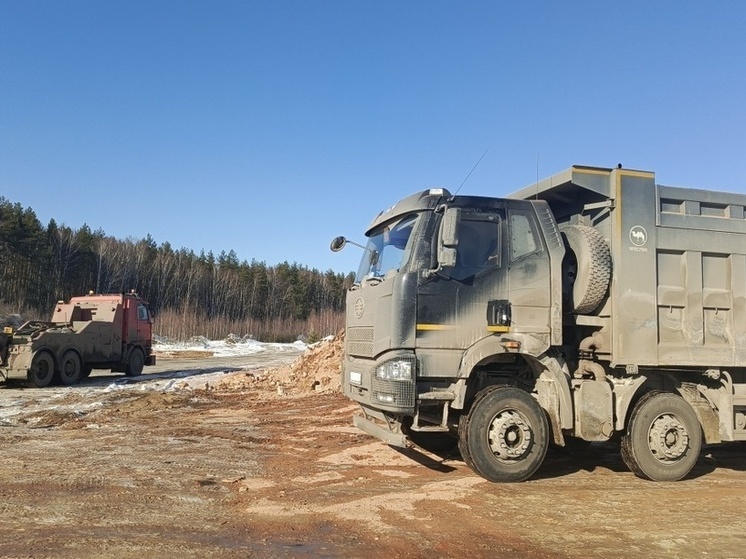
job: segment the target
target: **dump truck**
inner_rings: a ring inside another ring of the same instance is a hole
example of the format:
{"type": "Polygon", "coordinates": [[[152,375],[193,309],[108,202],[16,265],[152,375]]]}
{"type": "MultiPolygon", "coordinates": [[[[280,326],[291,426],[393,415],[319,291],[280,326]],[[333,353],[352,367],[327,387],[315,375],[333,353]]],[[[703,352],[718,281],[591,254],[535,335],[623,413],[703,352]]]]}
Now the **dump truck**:
{"type": "MultiPolygon", "coordinates": [[[[636,476],[655,481],[677,481],[690,473],[704,444],[746,440],[746,195],[658,185],[653,171],[575,166],[503,198],[452,195],[445,189],[430,189],[408,197],[378,215],[370,224],[359,270],[346,298],[345,360],[342,375],[343,392],[362,407],[353,424],[396,448],[416,445],[435,452],[457,447],[464,461],[478,474],[493,482],[517,482],[531,477],[542,464],[549,444],[576,452],[593,441],[618,441],[623,461],[636,476]]],[[[330,243],[333,251],[341,250],[348,241],[339,236],[330,243]]]]}
{"type": "Polygon", "coordinates": [[[37,387],[46,387],[56,380],[65,385],[72,385],[89,376],[93,369],[108,369],[134,377],[140,375],[145,365],[155,365],[156,359],[152,352],[152,316],[146,301],[133,292],[120,294],[92,294],[71,298],[67,303],[60,301],[56,304],[50,322],[28,321],[16,329],[6,327],[0,337],[0,378],[4,380],[20,378],[37,387]]]}

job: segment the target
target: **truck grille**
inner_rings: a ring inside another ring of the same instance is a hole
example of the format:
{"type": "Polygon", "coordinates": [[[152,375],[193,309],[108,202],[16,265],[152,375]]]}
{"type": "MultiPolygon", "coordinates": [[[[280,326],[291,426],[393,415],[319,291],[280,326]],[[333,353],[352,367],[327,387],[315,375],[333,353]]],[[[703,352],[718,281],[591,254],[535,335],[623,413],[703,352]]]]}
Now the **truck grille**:
{"type": "Polygon", "coordinates": [[[359,327],[355,328],[348,328],[346,335],[346,343],[348,355],[371,358],[373,357],[373,349],[374,331],[373,327],[359,327]]]}

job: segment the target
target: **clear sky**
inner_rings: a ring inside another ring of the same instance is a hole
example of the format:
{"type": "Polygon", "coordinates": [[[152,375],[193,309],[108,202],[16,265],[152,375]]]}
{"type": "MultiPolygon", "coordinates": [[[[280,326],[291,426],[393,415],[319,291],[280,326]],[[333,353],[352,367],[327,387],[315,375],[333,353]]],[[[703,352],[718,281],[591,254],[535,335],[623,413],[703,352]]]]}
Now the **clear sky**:
{"type": "Polygon", "coordinates": [[[578,163],[655,170],[658,183],[746,192],[746,2],[623,2],[314,1],[0,0],[0,195],[33,208],[44,225],[52,218],[76,229],[84,223],[119,238],[152,236],[157,243],[208,251],[235,250],[241,260],[255,259],[273,265],[286,260],[319,269],[346,272],[356,269],[360,252],[352,246],[335,255],[327,247],[338,233],[358,241],[374,215],[404,196],[435,185],[456,190],[485,150],[489,150],[460,192],[498,197],[530,184],[578,163]]]}

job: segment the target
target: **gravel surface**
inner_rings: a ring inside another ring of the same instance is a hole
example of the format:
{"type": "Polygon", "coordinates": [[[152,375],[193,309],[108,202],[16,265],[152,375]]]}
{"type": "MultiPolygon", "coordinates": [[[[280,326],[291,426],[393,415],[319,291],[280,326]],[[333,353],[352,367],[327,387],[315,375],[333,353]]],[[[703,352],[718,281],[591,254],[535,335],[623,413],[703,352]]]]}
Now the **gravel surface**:
{"type": "Polygon", "coordinates": [[[492,485],[473,474],[456,455],[440,456],[415,451],[399,452],[355,430],[350,423],[356,407],[335,391],[312,383],[303,391],[278,390],[271,373],[248,370],[244,367],[277,367],[298,357],[288,353],[263,364],[260,356],[163,361],[136,380],[100,373],[75,387],[42,389],[0,388],[0,443],[3,458],[0,473],[0,557],[37,558],[150,557],[373,558],[466,557],[556,558],[619,557],[734,558],[746,556],[746,445],[740,444],[707,448],[691,476],[682,482],[657,484],[640,480],[627,471],[614,444],[595,444],[578,457],[551,451],[535,478],[522,484],[492,485]]]}

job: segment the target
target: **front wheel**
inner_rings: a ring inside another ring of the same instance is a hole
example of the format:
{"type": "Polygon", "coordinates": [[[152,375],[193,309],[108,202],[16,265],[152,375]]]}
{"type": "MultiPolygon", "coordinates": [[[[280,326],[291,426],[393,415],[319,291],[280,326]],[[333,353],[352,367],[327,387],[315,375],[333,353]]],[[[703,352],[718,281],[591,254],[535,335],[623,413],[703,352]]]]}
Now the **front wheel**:
{"type": "Polygon", "coordinates": [[[141,349],[135,348],[131,350],[127,363],[125,371],[126,376],[133,377],[139,376],[142,372],[144,365],[144,355],[141,349]]]}
{"type": "Polygon", "coordinates": [[[479,394],[475,400],[461,434],[466,439],[459,442],[463,446],[473,469],[484,478],[494,482],[515,482],[524,481],[534,474],[544,460],[548,446],[548,422],[545,412],[531,395],[517,388],[502,386],[488,387],[479,394]]]}
{"type": "Polygon", "coordinates": [[[692,407],[681,397],[675,394],[659,392],[650,392],[642,397],[633,409],[628,426],[621,443],[621,454],[625,463],[636,476],[654,481],[678,481],[689,473],[698,459],[702,443],[702,433],[700,423],[692,407]]]}

